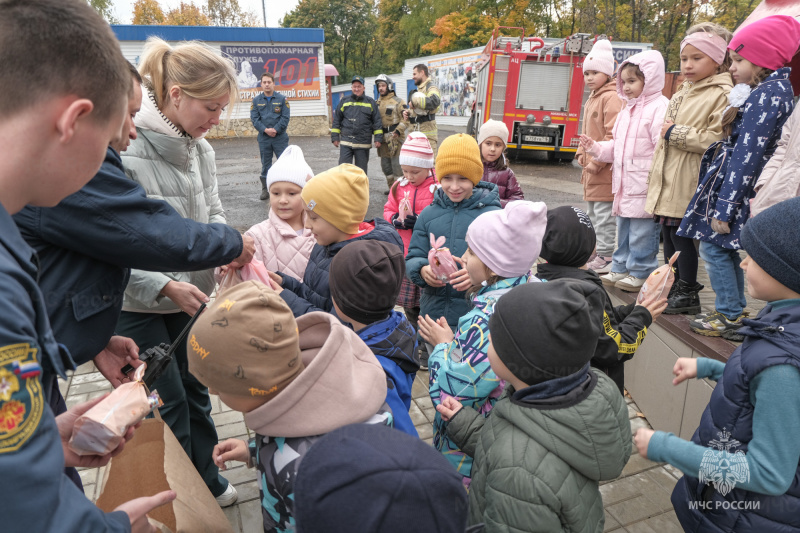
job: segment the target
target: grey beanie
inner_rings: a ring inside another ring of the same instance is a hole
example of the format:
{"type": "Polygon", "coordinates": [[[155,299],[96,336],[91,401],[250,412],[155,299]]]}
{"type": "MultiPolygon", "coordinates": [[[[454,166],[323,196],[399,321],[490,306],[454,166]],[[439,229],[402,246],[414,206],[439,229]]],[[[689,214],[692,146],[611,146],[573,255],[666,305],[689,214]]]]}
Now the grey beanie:
{"type": "Polygon", "coordinates": [[[800,196],[776,204],[746,222],[741,233],[741,245],[748,254],[765,272],[792,291],[800,293],[800,234],[790,228],[796,220],[797,214],[800,210],[800,196]]]}

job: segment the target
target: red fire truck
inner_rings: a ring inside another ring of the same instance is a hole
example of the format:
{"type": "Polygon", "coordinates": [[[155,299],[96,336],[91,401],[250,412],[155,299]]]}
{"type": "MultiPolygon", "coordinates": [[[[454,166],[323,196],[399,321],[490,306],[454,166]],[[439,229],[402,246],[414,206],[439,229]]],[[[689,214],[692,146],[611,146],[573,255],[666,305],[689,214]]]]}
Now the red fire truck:
{"type": "Polygon", "coordinates": [[[471,122],[473,134],[480,130],[480,125],[490,119],[504,121],[510,133],[507,142],[509,155],[518,156],[531,151],[546,151],[550,159],[572,160],[578,147],[581,124],[581,112],[584,100],[583,60],[597,39],[606,37],[579,33],[560,40],[525,36],[523,28],[498,27],[482,53],[476,85],[477,99],[471,122]]]}

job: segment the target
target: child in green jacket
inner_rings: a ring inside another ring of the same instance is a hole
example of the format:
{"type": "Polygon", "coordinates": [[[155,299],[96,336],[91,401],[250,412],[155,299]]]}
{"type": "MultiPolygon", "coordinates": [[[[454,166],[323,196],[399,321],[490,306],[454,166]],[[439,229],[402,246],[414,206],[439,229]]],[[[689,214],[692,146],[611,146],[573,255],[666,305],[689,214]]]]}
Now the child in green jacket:
{"type": "Polygon", "coordinates": [[[447,435],[466,453],[474,458],[470,491],[470,524],[485,523],[486,531],[556,532],[560,531],[603,532],[604,512],[598,481],[614,479],[620,475],[630,455],[632,442],[626,404],[612,380],[589,365],[602,328],[603,289],[583,280],[564,279],[545,283],[528,283],[516,287],[498,301],[489,323],[490,337],[488,357],[495,374],[509,384],[487,419],[448,396],[436,409],[448,423],[447,435]]]}

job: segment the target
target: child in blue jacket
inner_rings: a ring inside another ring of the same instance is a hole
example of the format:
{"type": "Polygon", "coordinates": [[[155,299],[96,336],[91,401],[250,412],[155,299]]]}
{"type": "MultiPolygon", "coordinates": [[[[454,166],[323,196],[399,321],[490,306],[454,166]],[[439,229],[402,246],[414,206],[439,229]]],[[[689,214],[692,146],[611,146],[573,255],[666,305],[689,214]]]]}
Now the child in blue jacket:
{"type": "Polygon", "coordinates": [[[402,248],[402,240],[392,225],[380,218],[369,221],[364,221],[369,205],[369,181],[365,173],[359,168],[350,164],[342,164],[319,174],[307,182],[301,194],[306,210],[305,227],[311,231],[317,243],[312,249],[302,282],[281,272],[272,273],[273,281],[279,285],[280,295],[287,303],[296,317],[315,311],[333,311],[328,279],[332,259],[344,246],[362,240],[376,240],[390,243],[402,248]]]}
{"type": "MultiPolygon", "coordinates": [[[[420,335],[435,348],[429,358],[430,394],[435,407],[447,397],[452,397],[486,417],[506,385],[492,370],[487,355],[489,343],[489,321],[497,300],[514,287],[535,279],[529,271],[539,255],[547,223],[547,209],[544,203],[519,200],[508,204],[504,210],[487,212],[477,218],[469,227],[466,238],[469,247],[462,258],[472,287],[467,294],[473,297],[474,308],[459,319],[455,337],[443,317],[436,320],[424,315],[419,318],[420,335]]],[[[447,458],[463,477],[465,485],[469,486],[472,464],[472,458],[459,449],[446,433],[447,425],[437,410],[434,421],[434,444],[447,458]]]]}
{"type": "Polygon", "coordinates": [[[446,284],[435,278],[428,263],[428,253],[430,249],[430,234],[447,239],[445,244],[457,261],[467,250],[466,235],[469,224],[483,213],[500,209],[501,205],[496,185],[481,181],[483,169],[479,146],[473,137],[458,133],[445,139],[439,148],[436,160],[436,176],[442,187],[436,191],[433,203],[422,211],[416,222],[406,257],[407,276],[414,283],[422,288],[420,303],[420,316],[428,315],[434,319],[443,317],[451,329],[455,329],[459,318],[468,312],[471,306],[464,293],[471,285],[467,271],[463,268],[451,276],[450,281],[446,284]]]}
{"type": "Polygon", "coordinates": [[[386,402],[391,409],[394,419],[394,427],[415,437],[419,437],[409,414],[413,381],[419,368],[415,330],[403,313],[393,310],[405,273],[405,265],[402,248],[385,242],[368,240],[354,243],[337,254],[332,261],[329,280],[333,307],[340,320],[349,324],[375,355],[385,371],[387,380],[387,393],[386,402]]]}
{"type": "Polygon", "coordinates": [[[685,473],[672,492],[672,504],[684,530],[702,533],[721,532],[797,531],[799,526],[800,470],[800,337],[800,233],[786,230],[795,223],[800,205],[800,198],[794,198],[775,205],[748,221],[741,233],[742,247],[749,255],[742,262],[751,296],[769,302],[755,319],[742,319],[743,325],[738,331],[745,339],[725,363],[705,358],[679,358],[673,369],[675,386],[689,378],[709,378],[717,382],[699,425],[690,442],[666,432],[641,429],[635,434],[635,443],[641,455],[655,461],[670,463],[685,473]]]}

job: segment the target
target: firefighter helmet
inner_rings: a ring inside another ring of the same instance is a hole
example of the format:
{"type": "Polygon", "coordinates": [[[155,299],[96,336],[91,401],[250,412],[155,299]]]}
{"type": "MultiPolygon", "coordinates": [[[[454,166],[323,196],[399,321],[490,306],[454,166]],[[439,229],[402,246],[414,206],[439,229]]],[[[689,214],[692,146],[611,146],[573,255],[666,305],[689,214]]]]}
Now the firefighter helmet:
{"type": "Polygon", "coordinates": [[[386,83],[389,90],[394,91],[394,84],[390,77],[384,74],[381,74],[376,77],[375,81],[376,87],[379,82],[381,82],[386,83]]]}

